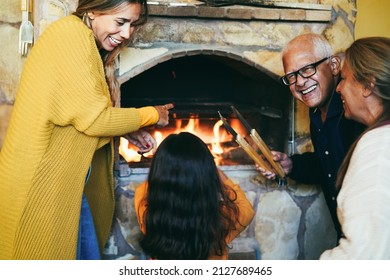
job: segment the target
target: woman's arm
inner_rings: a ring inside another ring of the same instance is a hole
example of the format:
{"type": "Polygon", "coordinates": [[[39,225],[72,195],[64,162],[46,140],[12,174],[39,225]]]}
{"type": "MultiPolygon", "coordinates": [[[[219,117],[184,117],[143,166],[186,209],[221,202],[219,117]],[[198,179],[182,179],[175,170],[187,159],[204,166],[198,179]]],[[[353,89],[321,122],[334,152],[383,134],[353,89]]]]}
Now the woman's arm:
{"type": "Polygon", "coordinates": [[[319,259],[390,259],[390,177],[388,174],[390,167],[390,127],[385,129],[376,129],[363,136],[356,147],[353,155],[340,192],[338,198],[338,213],[345,237],[341,239],[338,246],[330,250],[325,251],[319,259]]]}
{"type": "Polygon", "coordinates": [[[236,184],[230,179],[221,171],[219,171],[221,180],[226,186],[236,193],[236,200],[234,201],[238,208],[238,220],[235,225],[235,229],[230,232],[227,238],[227,243],[229,243],[241,233],[251,222],[255,214],[253,207],[249,200],[247,198],[244,191],[240,187],[238,184],[236,184]]]}

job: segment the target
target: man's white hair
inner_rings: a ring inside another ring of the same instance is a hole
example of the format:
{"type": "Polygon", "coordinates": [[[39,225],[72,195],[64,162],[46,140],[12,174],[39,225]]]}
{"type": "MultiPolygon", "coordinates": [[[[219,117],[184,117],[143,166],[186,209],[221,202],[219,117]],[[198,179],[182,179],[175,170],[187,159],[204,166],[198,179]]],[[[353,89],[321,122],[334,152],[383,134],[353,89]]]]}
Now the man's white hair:
{"type": "Polygon", "coordinates": [[[333,53],[332,46],[331,48],[330,44],[324,36],[318,34],[312,33],[304,33],[306,34],[299,35],[293,39],[283,48],[282,53],[282,57],[284,57],[287,52],[296,47],[297,44],[301,45],[312,46],[315,53],[318,57],[328,57],[332,55],[333,53]]]}

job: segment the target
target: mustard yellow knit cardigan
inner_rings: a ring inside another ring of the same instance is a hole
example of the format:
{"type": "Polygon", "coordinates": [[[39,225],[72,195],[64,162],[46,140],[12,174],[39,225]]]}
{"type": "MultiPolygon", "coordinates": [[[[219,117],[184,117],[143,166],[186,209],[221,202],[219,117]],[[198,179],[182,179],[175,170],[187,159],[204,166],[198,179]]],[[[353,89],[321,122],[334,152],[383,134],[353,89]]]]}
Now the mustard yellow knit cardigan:
{"type": "Polygon", "coordinates": [[[109,233],[114,211],[113,176],[113,160],[112,137],[122,135],[157,122],[159,113],[152,107],[136,108],[112,108],[102,62],[92,32],[76,16],[67,16],[50,25],[41,36],[32,50],[25,64],[6,138],[0,153],[0,259],[74,259],[76,255],[78,227],[82,193],[85,191],[92,211],[101,250],[103,248],[109,233]],[[84,187],[86,175],[92,161],[92,173],[88,184],[84,187]]]}

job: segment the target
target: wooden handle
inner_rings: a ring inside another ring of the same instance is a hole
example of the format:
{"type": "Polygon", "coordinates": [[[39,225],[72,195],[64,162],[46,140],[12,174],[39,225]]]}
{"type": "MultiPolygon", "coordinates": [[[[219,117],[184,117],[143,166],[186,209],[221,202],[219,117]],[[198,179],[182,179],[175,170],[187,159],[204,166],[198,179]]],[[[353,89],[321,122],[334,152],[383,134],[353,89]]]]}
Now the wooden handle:
{"type": "Polygon", "coordinates": [[[284,178],[285,177],[285,173],[281,165],[273,160],[273,155],[270,150],[266,144],[259,135],[256,130],[252,129],[251,132],[251,137],[256,144],[260,150],[261,152],[270,164],[273,167],[280,178],[284,178]]]}
{"type": "Polygon", "coordinates": [[[237,135],[236,140],[240,147],[244,148],[243,149],[259,166],[267,171],[269,171],[269,167],[266,161],[264,161],[262,157],[256,153],[256,152],[249,144],[246,140],[239,135],[237,135]]]}

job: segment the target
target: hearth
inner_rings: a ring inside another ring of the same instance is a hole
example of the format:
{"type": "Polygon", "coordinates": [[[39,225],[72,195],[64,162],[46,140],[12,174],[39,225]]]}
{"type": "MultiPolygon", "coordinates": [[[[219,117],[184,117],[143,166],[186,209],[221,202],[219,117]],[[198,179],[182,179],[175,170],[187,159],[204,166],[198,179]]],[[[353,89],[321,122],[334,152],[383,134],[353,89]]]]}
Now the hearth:
{"type": "MultiPolygon", "coordinates": [[[[253,163],[237,146],[232,137],[223,127],[219,118],[218,111],[228,118],[230,123],[242,136],[246,136],[246,131],[238,121],[232,111],[231,106],[236,107],[252,126],[259,132],[266,143],[272,148],[278,150],[285,150],[288,143],[290,132],[289,122],[290,102],[290,93],[286,92],[286,88],[256,69],[242,63],[224,58],[200,55],[173,59],[158,65],[122,84],[121,107],[136,107],[174,102],[175,107],[170,114],[170,124],[164,128],[151,128],[152,133],[159,143],[169,134],[187,131],[195,134],[208,144],[216,159],[217,165],[245,165],[253,163]]],[[[122,160],[128,161],[131,168],[148,167],[150,160],[151,154],[142,157],[134,151],[125,151],[127,142],[121,148],[122,160]]]]}

